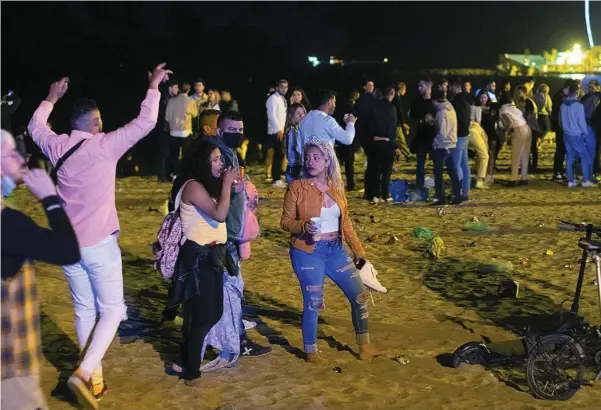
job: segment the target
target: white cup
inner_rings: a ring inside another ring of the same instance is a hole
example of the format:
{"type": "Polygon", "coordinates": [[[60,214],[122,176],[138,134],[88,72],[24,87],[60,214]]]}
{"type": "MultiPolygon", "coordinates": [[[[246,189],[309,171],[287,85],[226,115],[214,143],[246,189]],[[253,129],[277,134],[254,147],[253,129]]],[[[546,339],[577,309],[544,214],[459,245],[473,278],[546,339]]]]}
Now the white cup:
{"type": "Polygon", "coordinates": [[[319,217],[313,217],[309,220],[319,229],[318,233],[314,234],[313,236],[313,240],[315,241],[319,241],[321,238],[320,234],[321,226],[321,218],[319,217]]]}

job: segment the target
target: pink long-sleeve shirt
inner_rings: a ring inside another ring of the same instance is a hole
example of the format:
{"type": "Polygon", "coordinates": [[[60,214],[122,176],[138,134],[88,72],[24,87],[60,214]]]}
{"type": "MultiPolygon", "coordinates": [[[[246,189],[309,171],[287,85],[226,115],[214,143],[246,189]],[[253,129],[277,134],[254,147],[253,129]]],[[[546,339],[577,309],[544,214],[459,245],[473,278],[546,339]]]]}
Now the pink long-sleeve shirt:
{"type": "Polygon", "coordinates": [[[28,126],[29,132],[33,140],[54,165],[72,147],[83,139],[87,140],[66,160],[58,172],[58,193],[63,202],[78,239],[80,247],[88,247],[96,244],[112,234],[118,234],[120,229],[115,202],[115,183],[117,162],[125,153],[155,127],[158,115],[160,95],[158,90],[149,89],[142,104],[139,116],[128,124],[112,132],[93,135],[85,132],[74,130],[69,134],[58,135],[47,127],[48,119],[53,109],[53,104],[44,100],[35,112],[28,126]]]}

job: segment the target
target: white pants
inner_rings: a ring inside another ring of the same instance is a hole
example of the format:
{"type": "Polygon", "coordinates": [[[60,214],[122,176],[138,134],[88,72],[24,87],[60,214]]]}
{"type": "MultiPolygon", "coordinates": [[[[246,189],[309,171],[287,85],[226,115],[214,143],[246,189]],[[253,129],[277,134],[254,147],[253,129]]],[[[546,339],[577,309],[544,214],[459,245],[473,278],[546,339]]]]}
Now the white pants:
{"type": "Polygon", "coordinates": [[[80,347],[83,351],[88,346],[80,368],[84,375],[94,373],[101,374],[101,361],[115,336],[121,321],[127,319],[123,285],[121,252],[115,235],[111,235],[95,245],[80,249],[82,258],[78,263],[62,267],[69,282],[75,313],[75,326],[80,347]],[[97,324],[97,315],[100,317],[97,324]]]}

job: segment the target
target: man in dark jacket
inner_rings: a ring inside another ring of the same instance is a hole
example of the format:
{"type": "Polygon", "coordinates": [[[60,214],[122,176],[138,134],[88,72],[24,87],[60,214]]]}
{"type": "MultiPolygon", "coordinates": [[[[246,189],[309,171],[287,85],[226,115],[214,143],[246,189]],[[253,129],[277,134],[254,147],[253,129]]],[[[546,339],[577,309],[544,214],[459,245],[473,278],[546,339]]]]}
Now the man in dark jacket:
{"type": "Polygon", "coordinates": [[[454,82],[451,86],[451,93],[453,96],[451,102],[456,113],[457,119],[457,144],[453,154],[453,159],[454,167],[461,182],[462,186],[462,201],[467,201],[469,198],[469,193],[471,182],[470,168],[468,160],[468,150],[471,109],[470,98],[462,89],[460,82],[454,82]]]}
{"type": "Polygon", "coordinates": [[[371,197],[374,204],[384,203],[393,201],[389,194],[389,183],[392,172],[393,163],[395,156],[400,156],[401,152],[396,141],[397,117],[397,108],[391,103],[395,96],[395,89],[389,86],[384,93],[384,97],[376,102],[373,113],[371,128],[373,131],[373,138],[370,148],[370,152],[367,171],[368,179],[366,194],[371,197]]]}
{"type": "Polygon", "coordinates": [[[595,111],[601,104],[601,86],[598,80],[593,79],[588,82],[588,93],[580,100],[584,107],[588,131],[586,141],[587,150],[591,159],[593,180],[600,177],[599,172],[599,150],[601,142],[601,136],[595,131],[595,127],[593,125],[593,115],[595,111]]]}
{"type": "Polygon", "coordinates": [[[419,95],[413,100],[409,115],[414,122],[411,127],[414,134],[409,144],[412,153],[417,154],[416,179],[417,186],[420,191],[424,190],[425,170],[426,157],[431,153],[433,140],[436,133],[435,122],[436,111],[431,101],[432,83],[430,79],[421,79],[418,84],[419,95]]]}
{"type": "Polygon", "coordinates": [[[563,180],[564,170],[563,166],[566,156],[566,149],[564,144],[563,131],[559,122],[560,108],[564,99],[569,92],[569,87],[572,81],[567,79],[564,83],[564,87],[556,92],[552,99],[551,129],[556,134],[556,144],[554,157],[553,174],[553,180],[563,180]]]}
{"type": "Polygon", "coordinates": [[[170,99],[177,96],[179,93],[179,85],[178,81],[174,79],[170,79],[167,89],[160,89],[161,95],[158,119],[153,134],[159,150],[158,155],[159,162],[157,175],[158,183],[172,182],[168,177],[167,173],[170,151],[170,137],[168,127],[168,125],[165,120],[165,114],[167,105],[170,99]]]}
{"type": "Polygon", "coordinates": [[[399,81],[397,88],[397,92],[392,102],[395,107],[397,116],[397,120],[396,139],[402,154],[408,162],[410,160],[411,154],[407,141],[407,136],[409,132],[410,128],[407,120],[403,103],[403,98],[407,91],[407,87],[405,83],[399,81]]]}
{"type": "MultiPolygon", "coordinates": [[[[355,104],[355,110],[357,121],[355,125],[356,133],[354,144],[361,144],[369,161],[370,146],[372,141],[373,133],[371,128],[374,106],[377,100],[374,95],[375,89],[375,85],[373,81],[369,80],[365,82],[364,89],[364,93],[355,104]]],[[[372,199],[367,194],[367,170],[365,174],[364,185],[365,192],[363,197],[366,199],[372,199]]],[[[354,146],[358,149],[358,145],[354,146]]]]}
{"type": "MultiPolygon", "coordinates": [[[[346,188],[347,191],[352,191],[355,189],[354,172],[354,167],[355,155],[358,145],[359,138],[354,138],[352,145],[347,145],[336,143],[336,151],[341,167],[344,166],[347,183],[346,188]]],[[[355,105],[360,96],[359,91],[353,90],[349,95],[347,104],[341,104],[336,107],[335,118],[341,127],[346,128],[346,123],[345,118],[347,114],[356,114],[355,105]]]]}

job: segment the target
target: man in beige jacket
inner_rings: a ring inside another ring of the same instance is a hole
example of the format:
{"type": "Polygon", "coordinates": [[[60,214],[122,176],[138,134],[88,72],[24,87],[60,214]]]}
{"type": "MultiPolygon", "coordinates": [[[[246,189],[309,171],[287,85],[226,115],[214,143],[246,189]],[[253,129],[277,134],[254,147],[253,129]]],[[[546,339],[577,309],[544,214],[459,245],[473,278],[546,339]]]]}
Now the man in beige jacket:
{"type": "Polygon", "coordinates": [[[199,112],[196,102],[188,96],[191,88],[190,83],[184,82],[180,87],[180,91],[179,95],[170,99],[166,107],[165,119],[169,129],[170,140],[169,149],[169,163],[167,167],[167,173],[170,175],[177,175],[180,150],[182,147],[184,152],[191,141],[192,129],[192,120],[197,117],[199,112]]]}

